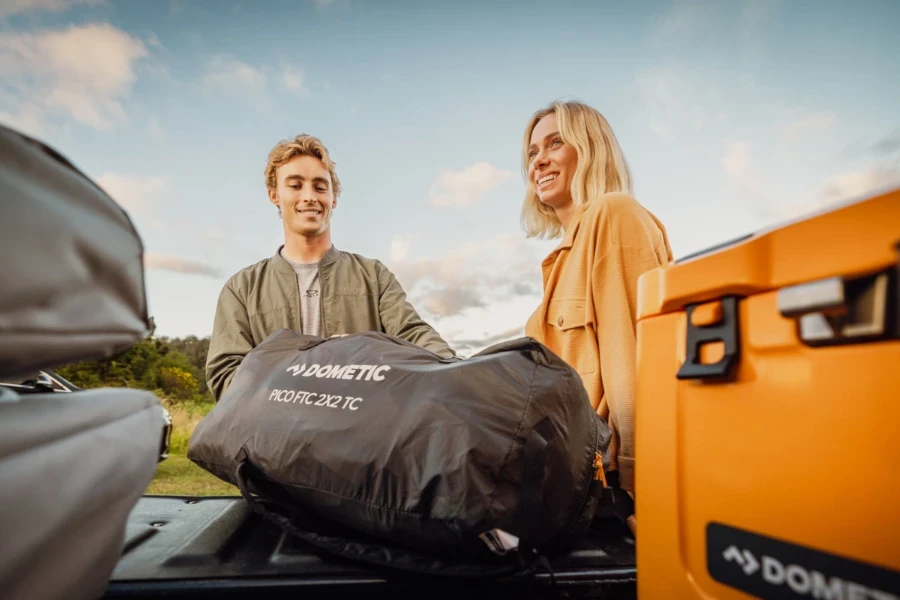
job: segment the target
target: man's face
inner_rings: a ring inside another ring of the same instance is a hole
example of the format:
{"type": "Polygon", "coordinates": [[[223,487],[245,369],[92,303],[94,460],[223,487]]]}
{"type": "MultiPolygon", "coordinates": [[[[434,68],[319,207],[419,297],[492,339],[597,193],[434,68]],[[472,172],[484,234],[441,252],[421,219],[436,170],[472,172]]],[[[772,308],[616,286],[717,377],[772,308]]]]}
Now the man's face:
{"type": "Polygon", "coordinates": [[[314,237],[322,234],[329,230],[331,213],[336,204],[329,173],[320,159],[313,156],[304,155],[294,157],[276,170],[276,190],[269,190],[269,198],[275,205],[280,207],[286,233],[291,232],[308,237],[314,237]]]}

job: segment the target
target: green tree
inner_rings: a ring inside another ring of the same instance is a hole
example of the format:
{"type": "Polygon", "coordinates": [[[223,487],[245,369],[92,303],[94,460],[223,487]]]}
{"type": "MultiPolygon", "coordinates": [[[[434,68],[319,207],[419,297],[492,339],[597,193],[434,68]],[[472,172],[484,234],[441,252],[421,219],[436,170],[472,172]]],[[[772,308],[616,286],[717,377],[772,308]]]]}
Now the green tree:
{"type": "Polygon", "coordinates": [[[155,337],[155,323],[151,318],[151,328],[148,336],[128,349],[105,360],[82,361],[58,368],[58,372],[77,386],[85,388],[108,387],[127,387],[145,389],[176,400],[201,402],[211,399],[205,381],[205,354],[208,349],[208,338],[188,337],[184,339],[155,337]]]}
{"type": "Polygon", "coordinates": [[[211,394],[206,383],[206,361],[209,349],[210,337],[205,337],[199,338],[194,335],[190,335],[184,338],[175,338],[161,337],[160,340],[167,344],[170,348],[186,356],[195,370],[195,374],[198,380],[198,386],[200,393],[211,398],[211,394]]]}

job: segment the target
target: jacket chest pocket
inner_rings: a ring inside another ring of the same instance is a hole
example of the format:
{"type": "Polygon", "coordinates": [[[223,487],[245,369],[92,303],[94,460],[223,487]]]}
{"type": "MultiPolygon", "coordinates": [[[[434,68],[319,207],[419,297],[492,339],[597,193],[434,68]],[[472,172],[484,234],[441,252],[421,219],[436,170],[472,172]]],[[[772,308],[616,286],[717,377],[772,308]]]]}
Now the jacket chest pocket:
{"type": "Polygon", "coordinates": [[[597,369],[596,350],[596,342],[592,339],[586,327],[586,304],[584,300],[576,299],[560,299],[550,301],[547,312],[547,322],[553,332],[552,334],[556,341],[554,350],[570,365],[580,374],[593,373],[597,369]]]}

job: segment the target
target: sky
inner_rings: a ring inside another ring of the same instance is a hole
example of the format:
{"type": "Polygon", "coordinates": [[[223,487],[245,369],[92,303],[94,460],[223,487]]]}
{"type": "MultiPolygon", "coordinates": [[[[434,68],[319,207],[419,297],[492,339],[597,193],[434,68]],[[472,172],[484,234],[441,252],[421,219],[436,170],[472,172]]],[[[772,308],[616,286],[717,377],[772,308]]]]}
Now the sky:
{"type": "Polygon", "coordinates": [[[305,132],[321,138],[335,161],[344,188],[331,224],[335,247],[381,260],[395,273],[419,313],[463,356],[519,334],[541,298],[540,262],[559,241],[526,239],[519,222],[524,186],[520,160],[522,134],[531,114],[556,99],[576,99],[595,107],[608,118],[633,172],[635,198],[664,222],[677,257],[900,184],[900,1],[878,0],[801,2],[785,0],[610,0],[401,2],[388,0],[209,0],[0,0],[0,122],[52,145],[96,181],[129,212],[144,242],[148,302],[160,336],[210,335],[218,293],[236,271],[274,254],[284,238],[280,219],[266,196],[263,174],[268,151],[281,140],[305,132]]]}

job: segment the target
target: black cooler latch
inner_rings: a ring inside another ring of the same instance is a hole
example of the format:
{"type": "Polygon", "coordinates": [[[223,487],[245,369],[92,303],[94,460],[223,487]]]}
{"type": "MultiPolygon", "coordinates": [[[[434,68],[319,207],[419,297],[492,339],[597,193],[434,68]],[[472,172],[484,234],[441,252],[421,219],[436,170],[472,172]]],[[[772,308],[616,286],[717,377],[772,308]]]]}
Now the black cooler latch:
{"type": "Polygon", "coordinates": [[[704,380],[724,380],[730,377],[739,358],[740,350],[739,341],[738,296],[726,296],[718,300],[686,305],[687,327],[685,360],[677,374],[677,378],[681,380],[699,379],[704,380]],[[720,341],[724,346],[724,353],[720,360],[714,363],[706,364],[701,363],[701,349],[703,345],[720,341]],[[718,311],[713,319],[706,319],[704,324],[696,324],[695,313],[698,307],[710,305],[718,311]]]}

